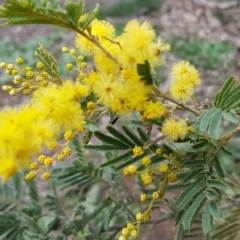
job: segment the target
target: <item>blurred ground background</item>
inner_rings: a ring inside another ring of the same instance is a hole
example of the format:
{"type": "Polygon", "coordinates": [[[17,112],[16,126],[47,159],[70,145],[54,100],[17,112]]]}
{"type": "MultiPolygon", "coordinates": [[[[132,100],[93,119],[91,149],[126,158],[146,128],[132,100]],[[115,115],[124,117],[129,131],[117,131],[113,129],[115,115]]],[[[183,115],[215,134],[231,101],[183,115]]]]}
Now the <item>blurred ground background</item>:
{"type": "MultiPolygon", "coordinates": [[[[159,75],[163,83],[163,87],[167,88],[171,80],[169,73],[173,64],[180,60],[188,60],[197,67],[201,74],[202,84],[196,89],[197,99],[201,99],[208,98],[213,101],[213,93],[217,91],[230,74],[240,76],[240,71],[238,61],[240,50],[240,22],[239,18],[240,14],[239,0],[174,0],[114,0],[110,1],[102,0],[86,0],[86,9],[89,10],[95,7],[96,2],[100,2],[100,11],[99,18],[109,20],[116,28],[118,33],[121,33],[126,22],[131,19],[136,18],[142,21],[147,19],[152,23],[158,34],[171,44],[173,50],[165,56],[167,66],[159,68],[159,75]]],[[[34,52],[37,48],[39,42],[43,43],[53,54],[60,66],[59,70],[63,78],[68,78],[68,73],[65,69],[65,64],[72,61],[70,57],[61,53],[62,46],[74,47],[74,43],[75,33],[71,32],[56,27],[48,26],[38,25],[36,26],[24,26],[4,27],[0,28],[0,61],[14,62],[16,57],[23,57],[30,66],[34,66],[37,61],[34,57],[34,52]]],[[[168,240],[173,239],[174,227],[172,223],[165,222],[158,226],[150,239],[155,240],[159,239],[164,240],[168,240]]],[[[0,106],[13,105],[17,104],[23,99],[20,95],[15,97],[11,97],[6,93],[0,90],[0,106]]],[[[6,84],[11,78],[2,71],[0,73],[0,84],[6,84]]]]}

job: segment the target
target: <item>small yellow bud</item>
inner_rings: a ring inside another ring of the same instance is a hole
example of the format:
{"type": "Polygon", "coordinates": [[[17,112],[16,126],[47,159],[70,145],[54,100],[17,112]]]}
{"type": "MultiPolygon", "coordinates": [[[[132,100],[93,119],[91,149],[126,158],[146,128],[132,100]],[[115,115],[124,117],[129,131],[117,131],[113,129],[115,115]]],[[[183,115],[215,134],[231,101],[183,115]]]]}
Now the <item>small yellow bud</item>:
{"type": "Polygon", "coordinates": [[[70,130],[69,130],[65,132],[64,136],[65,140],[68,140],[69,141],[73,139],[74,137],[74,133],[70,130]]]}
{"type": "Polygon", "coordinates": [[[147,166],[151,164],[151,159],[148,157],[144,157],[142,160],[142,164],[145,166],[147,166]]]}
{"type": "Polygon", "coordinates": [[[76,50],[75,49],[71,49],[70,52],[71,55],[76,55],[76,50]]]}
{"type": "Polygon", "coordinates": [[[139,146],[135,146],[133,150],[133,153],[135,156],[139,156],[143,155],[144,151],[142,147],[139,146]]]}
{"type": "Polygon", "coordinates": [[[43,78],[47,78],[48,77],[48,73],[46,71],[43,71],[42,73],[41,71],[41,75],[43,78]]]}
{"type": "Polygon", "coordinates": [[[73,68],[73,64],[69,63],[67,63],[66,66],[67,70],[71,70],[73,68]]]}
{"type": "Polygon", "coordinates": [[[144,221],[150,221],[151,220],[151,216],[150,212],[146,211],[143,213],[144,217],[144,221]]]}
{"type": "Polygon", "coordinates": [[[19,73],[18,70],[14,69],[12,71],[12,75],[17,75],[19,73]]]}
{"type": "Polygon", "coordinates": [[[82,132],[86,130],[86,126],[82,125],[80,125],[76,127],[76,129],[78,132],[82,132]]]}
{"type": "Polygon", "coordinates": [[[12,90],[12,87],[7,85],[3,85],[2,88],[4,91],[8,91],[12,90]]]}
{"type": "Polygon", "coordinates": [[[41,86],[46,87],[50,84],[49,83],[47,80],[43,80],[40,82],[41,86]]]}
{"type": "Polygon", "coordinates": [[[53,163],[53,159],[50,157],[46,157],[44,161],[44,164],[47,166],[51,166],[53,163]]]}
{"type": "Polygon", "coordinates": [[[143,221],[144,217],[144,215],[143,214],[139,212],[139,213],[136,214],[136,220],[139,221],[143,221]]]}
{"type": "Polygon", "coordinates": [[[46,157],[45,155],[41,155],[38,157],[38,161],[43,163],[45,161],[46,157]]]}
{"type": "Polygon", "coordinates": [[[6,69],[6,71],[5,71],[7,75],[12,75],[12,70],[6,69]]]}
{"type": "Polygon", "coordinates": [[[81,72],[79,75],[80,79],[85,79],[87,75],[85,73],[81,72]]]}
{"type": "Polygon", "coordinates": [[[42,70],[43,70],[45,66],[44,65],[42,62],[38,62],[36,65],[37,69],[42,70]]]}
{"type": "Polygon", "coordinates": [[[28,66],[27,65],[24,69],[25,72],[32,71],[32,67],[28,66]]]}
{"type": "Polygon", "coordinates": [[[33,71],[28,71],[24,74],[26,74],[26,77],[30,79],[34,77],[34,75],[35,75],[33,71]]]}
{"type": "Polygon", "coordinates": [[[141,202],[144,202],[148,200],[148,198],[147,194],[141,194],[140,199],[141,202]]]}
{"type": "Polygon", "coordinates": [[[87,103],[87,109],[91,110],[95,108],[95,103],[91,101],[87,103]]]}
{"type": "Polygon", "coordinates": [[[81,68],[86,68],[87,67],[87,63],[86,62],[82,62],[80,65],[81,68]]]}
{"type": "Polygon", "coordinates": [[[162,155],[163,151],[161,148],[157,148],[156,151],[157,156],[158,155],[162,155]]]}
{"type": "Polygon", "coordinates": [[[78,55],[78,59],[77,57],[78,61],[84,61],[84,57],[80,55],[79,57],[78,55]]]}
{"type": "Polygon", "coordinates": [[[64,161],[65,159],[65,155],[63,154],[59,154],[58,153],[57,158],[59,161],[64,161]]]}
{"type": "Polygon", "coordinates": [[[127,228],[123,228],[121,232],[121,234],[125,237],[129,237],[130,233],[130,232],[127,228]]]}
{"type": "Polygon", "coordinates": [[[174,183],[172,182],[176,182],[177,178],[177,175],[176,174],[172,172],[173,173],[168,174],[168,181],[174,183]]]}
{"type": "Polygon", "coordinates": [[[30,87],[30,83],[28,82],[24,82],[23,81],[22,86],[24,89],[29,89],[30,87]]]}
{"type": "Polygon", "coordinates": [[[22,80],[22,77],[20,75],[16,75],[14,78],[13,83],[16,84],[20,84],[22,80]]]}
{"type": "Polygon", "coordinates": [[[68,48],[66,47],[62,47],[62,52],[64,53],[68,52],[68,48]]]}
{"type": "Polygon", "coordinates": [[[72,149],[68,147],[65,147],[63,151],[64,155],[66,156],[70,156],[72,153],[72,149]]]}
{"type": "Polygon", "coordinates": [[[151,184],[153,180],[150,174],[146,173],[142,173],[144,174],[141,174],[141,179],[144,185],[150,185],[151,184]]]}
{"type": "Polygon", "coordinates": [[[137,238],[138,236],[138,231],[137,230],[133,230],[130,232],[130,236],[133,238],[137,238]]]}
{"type": "Polygon", "coordinates": [[[159,171],[162,173],[168,173],[169,171],[170,170],[168,165],[166,164],[164,164],[160,166],[159,171]]]}
{"type": "Polygon", "coordinates": [[[49,179],[50,177],[50,173],[49,172],[45,172],[42,174],[42,178],[45,180],[49,179]]]}
{"type": "Polygon", "coordinates": [[[129,173],[131,176],[135,175],[137,171],[137,167],[134,165],[129,165],[128,167],[129,173]]]}
{"type": "Polygon", "coordinates": [[[50,150],[51,149],[54,149],[58,147],[58,143],[56,141],[52,141],[49,145],[50,150]]]}
{"type": "Polygon", "coordinates": [[[13,89],[12,90],[11,89],[9,93],[11,96],[15,96],[17,94],[17,90],[13,89]]]}
{"type": "Polygon", "coordinates": [[[24,89],[23,92],[24,95],[28,96],[30,93],[31,92],[30,89],[24,89]]]}
{"type": "Polygon", "coordinates": [[[14,70],[15,68],[13,64],[8,64],[7,67],[8,70],[14,70]]]}
{"type": "Polygon", "coordinates": [[[20,58],[16,58],[16,63],[20,65],[24,63],[24,59],[19,57],[20,58]]]}
{"type": "Polygon", "coordinates": [[[1,68],[6,68],[7,66],[8,65],[4,62],[1,62],[0,65],[1,68]]]}
{"type": "Polygon", "coordinates": [[[30,168],[33,170],[35,170],[39,167],[38,166],[37,162],[33,162],[30,164],[30,168]]]}
{"type": "Polygon", "coordinates": [[[157,191],[156,191],[152,193],[152,197],[155,201],[156,200],[160,198],[160,193],[157,191]]]}
{"type": "Polygon", "coordinates": [[[29,173],[25,175],[25,179],[28,181],[32,180],[36,175],[36,172],[34,171],[33,171],[29,172],[29,173]]]}
{"type": "Polygon", "coordinates": [[[127,224],[127,229],[130,231],[134,229],[135,228],[134,224],[130,223],[127,224]]]}
{"type": "Polygon", "coordinates": [[[117,239],[120,240],[127,240],[125,236],[121,236],[117,239]]]}

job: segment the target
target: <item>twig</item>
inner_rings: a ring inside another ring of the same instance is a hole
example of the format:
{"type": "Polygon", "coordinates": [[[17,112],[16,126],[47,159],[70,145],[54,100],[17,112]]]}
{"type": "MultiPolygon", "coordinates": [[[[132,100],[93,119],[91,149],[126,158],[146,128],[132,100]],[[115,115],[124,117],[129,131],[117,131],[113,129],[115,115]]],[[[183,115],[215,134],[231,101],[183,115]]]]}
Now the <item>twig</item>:
{"type": "Polygon", "coordinates": [[[188,111],[193,113],[194,115],[199,116],[200,114],[200,112],[198,110],[191,108],[188,106],[182,103],[178,100],[169,94],[167,93],[162,92],[160,89],[155,86],[154,85],[154,90],[157,97],[161,97],[165,99],[169,100],[174,103],[181,107],[183,109],[188,110],[188,111]]]}

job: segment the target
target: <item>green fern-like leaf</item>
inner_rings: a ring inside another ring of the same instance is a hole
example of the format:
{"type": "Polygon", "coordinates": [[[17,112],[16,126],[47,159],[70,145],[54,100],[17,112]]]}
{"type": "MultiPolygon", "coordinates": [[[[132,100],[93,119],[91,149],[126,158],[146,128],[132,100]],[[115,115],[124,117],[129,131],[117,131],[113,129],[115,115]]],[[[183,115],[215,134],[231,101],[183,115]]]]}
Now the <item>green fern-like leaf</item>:
{"type": "Polygon", "coordinates": [[[39,48],[38,49],[35,53],[35,57],[39,59],[44,65],[45,66],[45,70],[49,75],[53,77],[53,79],[59,83],[61,83],[62,82],[60,78],[58,73],[56,60],[52,57],[52,56],[42,44],[39,44],[39,48]]]}
{"type": "Polygon", "coordinates": [[[133,153],[131,149],[130,151],[126,152],[126,153],[121,155],[117,157],[107,161],[101,164],[100,167],[103,168],[113,165],[117,164],[123,161],[125,161],[129,159],[133,156],[133,153]]]}
{"type": "Polygon", "coordinates": [[[85,158],[82,146],[81,146],[79,141],[77,137],[75,137],[72,141],[73,144],[75,148],[77,156],[78,156],[78,160],[84,162],[85,160],[85,158]]]}
{"type": "Polygon", "coordinates": [[[61,205],[60,204],[59,200],[56,197],[49,194],[47,194],[44,201],[44,205],[50,210],[48,211],[52,211],[56,213],[57,215],[64,216],[64,213],[61,205]]]}
{"type": "Polygon", "coordinates": [[[127,147],[118,146],[110,145],[84,145],[85,150],[86,149],[100,151],[105,151],[120,150],[125,150],[129,148],[127,147]]]}
{"type": "Polygon", "coordinates": [[[26,185],[28,186],[29,194],[33,201],[39,201],[40,197],[39,196],[38,189],[35,179],[30,180],[32,181],[26,181],[26,185]]]}
{"type": "Polygon", "coordinates": [[[202,193],[205,188],[206,187],[200,184],[196,184],[194,188],[191,189],[185,197],[180,200],[182,201],[179,201],[179,209],[187,209],[195,200],[198,196],[198,195],[202,193]]]}
{"type": "Polygon", "coordinates": [[[129,147],[117,139],[106,135],[101,132],[97,131],[95,132],[94,133],[94,134],[97,138],[105,143],[107,143],[111,145],[119,147],[127,148],[129,147]]]}
{"type": "Polygon", "coordinates": [[[196,216],[199,212],[202,207],[206,201],[207,199],[205,195],[204,194],[200,194],[194,201],[192,204],[188,209],[184,215],[182,223],[185,230],[189,230],[190,229],[193,222],[196,216]]]}
{"type": "Polygon", "coordinates": [[[25,227],[21,225],[21,221],[18,218],[15,212],[8,212],[10,213],[1,214],[0,217],[0,235],[1,239],[16,240],[19,235],[21,235],[24,230],[25,230],[26,226],[25,227]]]}
{"type": "Polygon", "coordinates": [[[123,128],[123,130],[129,138],[130,139],[134,142],[135,145],[139,146],[143,146],[144,142],[131,130],[126,126],[121,127],[123,128]]]}
{"type": "Polygon", "coordinates": [[[153,79],[151,75],[150,66],[149,62],[147,61],[146,60],[144,64],[137,64],[137,70],[138,74],[141,78],[140,77],[141,81],[144,81],[146,85],[152,85],[153,83],[153,79]]]}
{"type": "Polygon", "coordinates": [[[211,214],[207,212],[208,213],[203,213],[202,216],[202,228],[204,233],[208,233],[212,230],[212,226],[213,222],[211,214]]]}
{"type": "Polygon", "coordinates": [[[110,133],[116,138],[128,146],[128,147],[133,148],[135,146],[133,142],[127,137],[118,130],[111,126],[107,126],[107,129],[109,133],[110,133]]]}
{"type": "Polygon", "coordinates": [[[207,181],[207,187],[210,188],[216,188],[220,190],[224,189],[225,187],[226,189],[226,185],[219,179],[211,179],[207,181]]]}
{"type": "Polygon", "coordinates": [[[219,107],[221,108],[224,102],[228,96],[228,94],[233,86],[235,82],[235,78],[232,76],[230,76],[224,84],[221,90],[217,93],[214,103],[215,106],[219,108],[219,107]]]}

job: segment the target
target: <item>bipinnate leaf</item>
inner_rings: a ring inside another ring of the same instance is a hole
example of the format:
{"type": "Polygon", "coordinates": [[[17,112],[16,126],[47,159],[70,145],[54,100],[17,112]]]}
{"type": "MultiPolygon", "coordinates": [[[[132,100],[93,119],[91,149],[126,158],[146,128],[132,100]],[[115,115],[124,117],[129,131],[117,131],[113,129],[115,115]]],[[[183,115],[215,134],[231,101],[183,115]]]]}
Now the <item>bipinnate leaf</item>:
{"type": "Polygon", "coordinates": [[[71,23],[76,27],[78,26],[78,23],[80,18],[83,13],[84,7],[84,3],[82,0],[77,3],[69,2],[67,2],[66,7],[66,9],[70,18],[71,23]]]}
{"type": "Polygon", "coordinates": [[[193,222],[195,218],[206,201],[207,199],[205,195],[204,194],[200,194],[194,201],[190,207],[188,209],[184,215],[182,223],[185,230],[189,230],[190,229],[193,222]]]}
{"type": "Polygon", "coordinates": [[[118,130],[111,126],[107,126],[107,129],[109,133],[110,133],[116,138],[122,142],[126,145],[131,148],[134,148],[135,145],[134,144],[132,141],[118,130]]]}
{"type": "Polygon", "coordinates": [[[151,74],[150,65],[148,61],[145,61],[144,64],[137,64],[137,70],[138,74],[141,78],[140,79],[142,82],[143,80],[146,85],[152,85],[153,83],[153,79],[151,74]]]}
{"type": "Polygon", "coordinates": [[[216,203],[215,202],[211,202],[209,205],[209,209],[211,214],[215,220],[219,219],[221,217],[221,213],[216,203]]]}
{"type": "Polygon", "coordinates": [[[134,142],[135,145],[139,146],[143,146],[144,142],[128,127],[126,126],[122,126],[123,130],[129,138],[130,139],[134,142]]]}
{"type": "Polygon", "coordinates": [[[100,165],[101,168],[103,168],[113,165],[118,164],[120,162],[125,161],[129,159],[133,156],[133,154],[132,150],[129,150],[129,151],[117,157],[105,162],[100,165]]]}
{"type": "Polygon", "coordinates": [[[129,147],[126,145],[122,142],[117,139],[106,135],[101,132],[97,131],[95,131],[94,134],[97,138],[105,143],[107,143],[114,146],[122,147],[127,149],[129,147]]]}
{"type": "Polygon", "coordinates": [[[211,214],[208,212],[207,213],[203,213],[202,216],[202,228],[204,233],[209,233],[211,231],[212,227],[212,223],[213,223],[211,214]]]}
{"type": "Polygon", "coordinates": [[[221,90],[218,92],[214,101],[214,105],[218,108],[221,108],[224,102],[224,101],[228,96],[228,94],[233,86],[235,82],[235,78],[232,76],[230,76],[224,84],[221,90]]]}
{"type": "Polygon", "coordinates": [[[217,179],[211,179],[207,181],[207,187],[210,188],[216,188],[220,190],[224,189],[225,187],[226,189],[226,186],[221,180],[217,179]]]}

